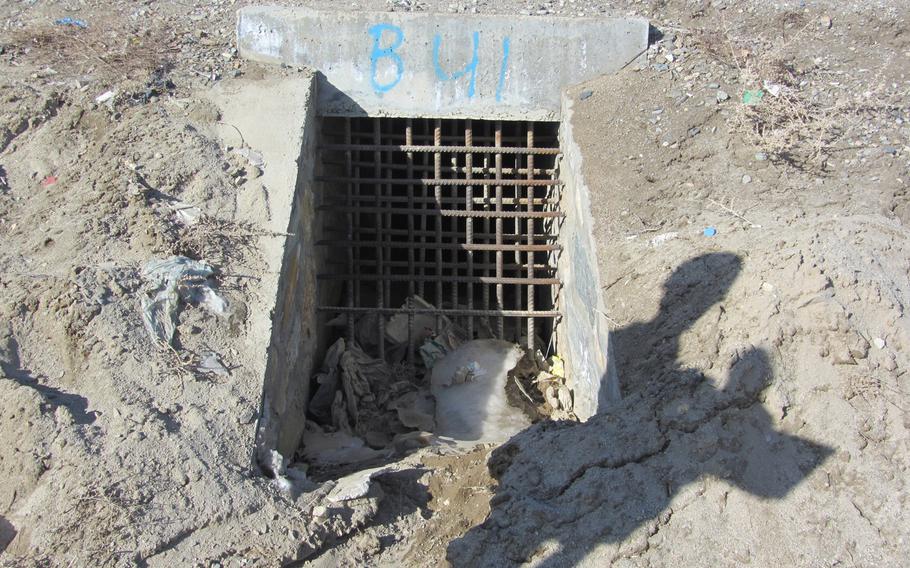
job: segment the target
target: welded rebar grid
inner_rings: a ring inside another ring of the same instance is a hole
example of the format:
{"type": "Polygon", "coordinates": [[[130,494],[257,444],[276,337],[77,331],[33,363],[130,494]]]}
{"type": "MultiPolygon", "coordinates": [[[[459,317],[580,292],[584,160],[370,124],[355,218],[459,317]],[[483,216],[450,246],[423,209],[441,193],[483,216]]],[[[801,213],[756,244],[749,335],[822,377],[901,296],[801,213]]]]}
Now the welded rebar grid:
{"type": "MultiPolygon", "coordinates": [[[[316,182],[321,184],[320,214],[328,216],[319,245],[329,250],[319,282],[337,291],[319,311],[345,315],[347,338],[355,338],[355,321],[369,315],[379,338],[385,338],[389,315],[407,314],[408,361],[414,363],[416,315],[435,315],[437,333],[446,317],[458,320],[469,338],[480,336],[484,330],[498,338],[525,343],[531,350],[545,344],[560,313],[553,308],[560,284],[556,275],[557,231],[564,214],[559,210],[558,147],[557,126],[553,123],[464,120],[325,117],[316,182]],[[411,299],[415,294],[434,307],[429,308],[411,299]]],[[[379,357],[385,357],[386,341],[378,341],[379,357]]]]}

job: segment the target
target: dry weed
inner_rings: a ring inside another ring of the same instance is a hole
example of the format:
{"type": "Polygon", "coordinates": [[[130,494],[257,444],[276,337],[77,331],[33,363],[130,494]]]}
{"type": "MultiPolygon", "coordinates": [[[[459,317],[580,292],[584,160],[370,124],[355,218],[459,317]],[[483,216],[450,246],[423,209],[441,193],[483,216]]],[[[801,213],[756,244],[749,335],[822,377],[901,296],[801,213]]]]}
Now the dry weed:
{"type": "Polygon", "coordinates": [[[816,66],[801,67],[796,63],[797,45],[804,46],[803,40],[819,25],[814,20],[806,23],[803,18],[782,18],[782,34],[771,40],[736,37],[728,30],[698,30],[694,35],[696,42],[706,53],[725,64],[738,69],[741,89],[729,121],[733,130],[742,134],[745,140],[770,157],[802,169],[818,171],[824,170],[830,155],[853,129],[872,118],[899,107],[896,95],[889,92],[883,82],[870,81],[862,88],[836,88],[826,81],[824,71],[816,66]],[[788,37],[784,33],[786,23],[803,25],[788,37]],[[748,104],[745,99],[747,94],[755,98],[748,104]]]}
{"type": "Polygon", "coordinates": [[[221,219],[202,214],[193,225],[181,226],[173,251],[176,254],[198,259],[204,259],[219,265],[225,265],[229,259],[236,259],[243,256],[244,252],[253,250],[256,237],[270,234],[255,228],[251,223],[238,222],[221,219]]]}
{"type": "Polygon", "coordinates": [[[172,53],[177,52],[175,36],[165,29],[123,30],[99,23],[83,29],[71,26],[51,26],[24,28],[9,33],[3,38],[7,50],[56,72],[82,76],[90,75],[111,82],[133,79],[144,80],[146,76],[156,70],[170,65],[172,53]]]}

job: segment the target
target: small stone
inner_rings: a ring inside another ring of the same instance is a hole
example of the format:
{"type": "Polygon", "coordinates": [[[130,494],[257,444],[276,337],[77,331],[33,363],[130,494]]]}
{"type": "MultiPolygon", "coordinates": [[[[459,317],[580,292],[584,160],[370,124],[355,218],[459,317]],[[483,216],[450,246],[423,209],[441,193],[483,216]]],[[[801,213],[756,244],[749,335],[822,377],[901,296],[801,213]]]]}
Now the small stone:
{"type": "Polygon", "coordinates": [[[584,90],[580,92],[579,99],[581,100],[585,100],[589,98],[593,95],[593,90],[587,89],[584,90]]]}
{"type": "Polygon", "coordinates": [[[768,155],[763,152],[759,152],[755,154],[754,159],[757,161],[765,161],[768,159],[768,155]]]}
{"type": "Polygon", "coordinates": [[[822,16],[819,18],[819,22],[820,26],[826,29],[830,29],[832,27],[833,23],[832,18],[828,16],[822,16]]]}
{"type": "Polygon", "coordinates": [[[722,90],[718,90],[716,94],[716,101],[719,103],[726,101],[730,98],[728,93],[722,90]]]}
{"type": "Polygon", "coordinates": [[[694,137],[700,133],[700,128],[698,127],[693,127],[688,130],[688,134],[690,137],[694,137]]]}
{"type": "Polygon", "coordinates": [[[882,152],[889,155],[893,156],[897,155],[898,151],[898,148],[894,146],[888,145],[884,146],[882,146],[882,152]]]}
{"type": "Polygon", "coordinates": [[[751,176],[747,174],[745,174],[742,176],[742,180],[741,180],[743,184],[749,184],[752,180],[751,176]]]}
{"type": "Polygon", "coordinates": [[[323,518],[321,517],[326,517],[327,513],[327,509],[324,505],[320,505],[313,508],[313,516],[323,518]]]}
{"type": "Polygon", "coordinates": [[[886,345],[886,343],[884,339],[880,338],[874,338],[873,341],[873,345],[878,349],[883,349],[886,345]]]}

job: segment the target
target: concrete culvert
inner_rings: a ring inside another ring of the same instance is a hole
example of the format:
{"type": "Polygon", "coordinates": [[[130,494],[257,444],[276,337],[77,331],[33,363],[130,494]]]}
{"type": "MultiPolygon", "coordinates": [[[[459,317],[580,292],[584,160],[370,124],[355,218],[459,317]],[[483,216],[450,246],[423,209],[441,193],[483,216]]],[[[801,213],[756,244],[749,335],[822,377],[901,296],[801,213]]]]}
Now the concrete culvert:
{"type": "MultiPolygon", "coordinates": [[[[569,111],[558,87],[533,80],[533,64],[510,38],[517,31],[505,20],[484,21],[492,35],[501,36],[498,67],[484,66],[458,42],[442,40],[458,34],[465,22],[447,21],[434,36],[410,18],[375,26],[335,13],[295,12],[293,17],[274,19],[278,12],[242,10],[238,27],[240,50],[246,57],[297,62],[298,51],[273,50],[276,36],[306,45],[319,72],[313,92],[318,108],[308,119],[275,313],[257,444],[260,464],[272,474],[291,462],[306,468],[309,479],[331,478],[394,461],[420,447],[443,443],[501,442],[537,420],[552,418],[583,421],[619,394],[609,370],[607,328],[597,313],[603,313],[586,188],[580,177],[580,154],[560,117],[569,111]],[[307,31],[331,24],[369,30],[375,57],[365,70],[372,79],[364,84],[339,71],[338,52],[328,51],[307,31]],[[410,54],[420,46],[432,46],[432,61],[410,54]],[[437,84],[435,96],[425,85],[437,84]]],[[[566,71],[559,81],[580,80],[588,73],[613,69],[640,51],[636,40],[622,48],[620,56],[598,56],[590,70],[566,71]]],[[[645,38],[646,22],[631,21],[587,22],[592,33],[645,38]]],[[[568,41],[584,52],[587,39],[582,34],[568,41]]]]}

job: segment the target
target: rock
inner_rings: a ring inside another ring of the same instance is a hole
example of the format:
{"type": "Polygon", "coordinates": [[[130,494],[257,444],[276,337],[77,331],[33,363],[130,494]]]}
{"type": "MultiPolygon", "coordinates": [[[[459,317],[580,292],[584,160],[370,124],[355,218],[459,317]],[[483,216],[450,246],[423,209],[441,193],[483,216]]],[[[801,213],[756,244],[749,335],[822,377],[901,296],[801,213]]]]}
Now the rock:
{"type": "Polygon", "coordinates": [[[751,183],[752,179],[750,175],[746,174],[745,173],[742,177],[742,180],[741,180],[743,184],[747,184],[751,183]]]}
{"type": "Polygon", "coordinates": [[[768,155],[764,152],[757,152],[753,158],[757,161],[765,161],[768,159],[768,155]]]}
{"type": "Polygon", "coordinates": [[[876,349],[883,349],[886,345],[886,343],[884,339],[880,338],[874,338],[872,342],[876,349]]]}
{"type": "Polygon", "coordinates": [[[716,101],[719,103],[726,101],[730,98],[728,93],[722,90],[718,90],[716,94],[716,101]]]}
{"type": "Polygon", "coordinates": [[[579,98],[581,100],[585,100],[589,98],[593,95],[593,90],[587,89],[585,89],[580,93],[579,98]]]}
{"type": "Polygon", "coordinates": [[[821,16],[819,19],[819,24],[822,28],[827,29],[831,28],[833,24],[832,18],[829,16],[821,16]]]}

